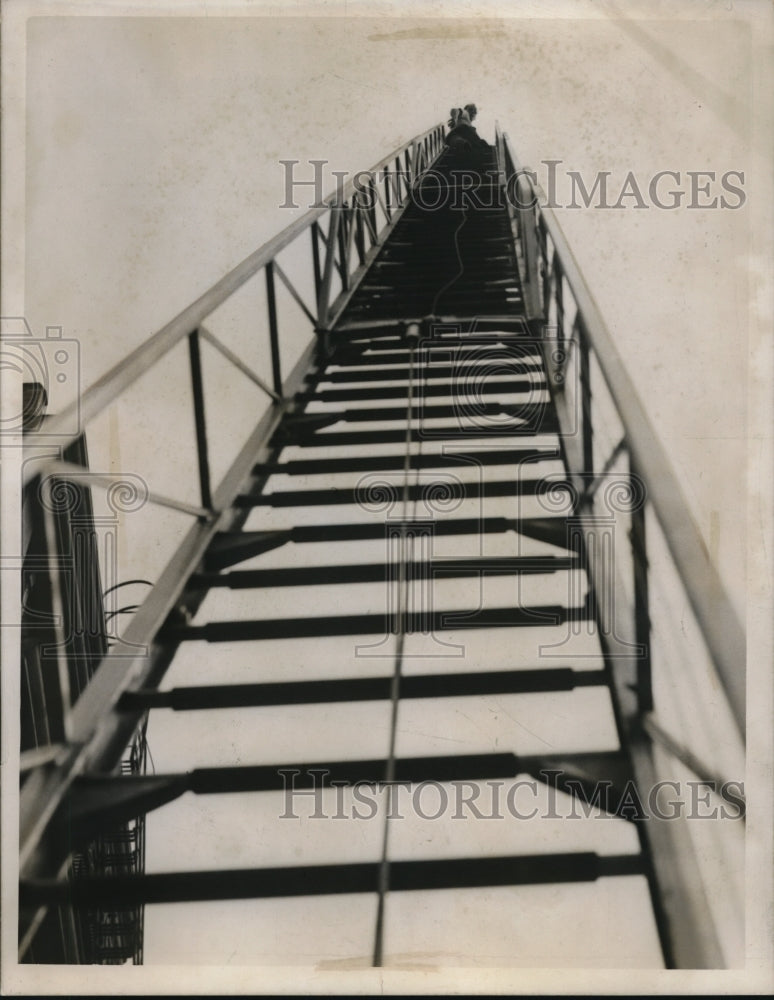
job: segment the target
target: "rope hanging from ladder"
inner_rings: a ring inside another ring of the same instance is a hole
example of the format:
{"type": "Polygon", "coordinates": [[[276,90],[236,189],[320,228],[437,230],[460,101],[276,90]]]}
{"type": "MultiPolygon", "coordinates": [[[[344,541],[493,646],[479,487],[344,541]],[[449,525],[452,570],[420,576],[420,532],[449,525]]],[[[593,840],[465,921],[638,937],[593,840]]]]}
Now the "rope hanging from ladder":
{"type": "Polygon", "coordinates": [[[465,272],[459,247],[459,234],[467,219],[467,208],[464,208],[462,220],[454,232],[454,243],[459,269],[455,275],[435,293],[430,313],[422,323],[412,322],[405,327],[404,337],[408,348],[408,376],[406,430],[402,486],[402,510],[398,565],[397,632],[396,647],[390,693],[391,711],[389,745],[384,777],[387,808],[384,821],[382,849],[380,862],[377,913],[373,961],[374,967],[381,967],[383,959],[384,913],[389,884],[390,863],[388,858],[389,820],[391,801],[391,789],[395,779],[397,723],[408,611],[408,524],[415,521],[419,490],[420,462],[422,435],[418,434],[417,458],[412,512],[409,518],[412,431],[414,416],[415,353],[422,333],[428,335],[434,320],[439,300],[465,272]]]}

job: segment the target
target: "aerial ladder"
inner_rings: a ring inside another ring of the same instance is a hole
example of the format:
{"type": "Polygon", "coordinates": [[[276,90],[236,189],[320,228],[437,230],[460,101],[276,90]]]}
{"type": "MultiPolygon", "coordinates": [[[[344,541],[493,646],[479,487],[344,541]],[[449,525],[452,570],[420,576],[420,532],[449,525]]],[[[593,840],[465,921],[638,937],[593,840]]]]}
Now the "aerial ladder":
{"type": "Polygon", "coordinates": [[[570,964],[715,968],[736,962],[728,886],[719,900],[686,813],[668,798],[703,787],[703,806],[743,829],[744,795],[722,747],[743,747],[746,644],[741,626],[690,514],[688,504],[556,218],[498,126],[495,144],[476,156],[448,149],[438,124],[293,221],[81,395],[77,432],[68,413],[42,416],[45,399],[30,385],[26,462],[19,915],[20,961],[141,963],[150,909],[252,900],[271,908],[294,896],[307,901],[303,945],[286,941],[286,961],[304,962],[312,940],[315,959],[390,966],[440,951],[430,927],[443,925],[444,948],[461,964],[545,965],[530,949],[547,935],[570,964]],[[146,440],[147,466],[102,472],[88,466],[89,428],[172,356],[190,390],[192,435],[180,434],[180,461],[195,470],[196,494],[172,495],[152,480],[154,440],[146,440]],[[164,566],[126,608],[97,565],[104,496],[128,519],[141,504],[184,522],[164,566]],[[163,815],[193,797],[261,817],[239,835],[265,844],[255,864],[235,866],[214,836],[191,865],[148,870],[154,839],[169,836],[173,860],[184,834],[163,815]],[[268,363],[259,371],[218,329],[218,316],[246,288],[257,289],[263,314],[251,318],[268,363]],[[352,808],[373,800],[368,836],[325,838],[308,818],[299,837],[294,814],[352,808]],[[229,392],[214,394],[207,369],[217,363],[250,386],[252,411],[231,412],[229,392]],[[357,942],[331,943],[331,913],[343,894],[359,906],[357,942]],[[500,921],[502,940],[488,957],[465,955],[486,919],[500,921]],[[225,465],[213,429],[227,417],[244,432],[225,465]],[[209,734],[221,734],[217,761],[201,759],[209,734]],[[502,823],[480,818],[497,793],[502,823]],[[706,721],[694,741],[684,712],[706,721]]]}

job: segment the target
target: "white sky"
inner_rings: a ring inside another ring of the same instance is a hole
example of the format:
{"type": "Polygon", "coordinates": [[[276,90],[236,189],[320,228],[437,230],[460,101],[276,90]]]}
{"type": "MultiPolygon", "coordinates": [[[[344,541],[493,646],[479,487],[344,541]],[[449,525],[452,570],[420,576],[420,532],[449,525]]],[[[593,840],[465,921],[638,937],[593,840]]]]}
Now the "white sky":
{"type": "Polygon", "coordinates": [[[54,324],[81,342],[82,384],[88,384],[288,221],[279,159],[329,158],[332,169],[361,169],[448,113],[448,107],[474,98],[480,107],[479,129],[491,138],[495,117],[511,135],[523,163],[535,167],[545,184],[544,159],[561,159],[559,193],[569,200],[565,170],[578,170],[589,185],[597,170],[609,170],[614,193],[632,169],[644,189],[657,170],[678,170],[688,191],[688,170],[745,171],[748,203],[739,210],[563,210],[558,216],[657,429],[684,481],[703,533],[738,599],[744,586],[743,546],[739,545],[740,482],[744,476],[749,284],[757,275],[749,250],[753,171],[749,115],[753,37],[748,24],[733,19],[648,20],[644,44],[612,18],[420,21],[355,18],[36,18],[29,23],[27,60],[28,150],[25,311],[35,331],[54,324]]]}

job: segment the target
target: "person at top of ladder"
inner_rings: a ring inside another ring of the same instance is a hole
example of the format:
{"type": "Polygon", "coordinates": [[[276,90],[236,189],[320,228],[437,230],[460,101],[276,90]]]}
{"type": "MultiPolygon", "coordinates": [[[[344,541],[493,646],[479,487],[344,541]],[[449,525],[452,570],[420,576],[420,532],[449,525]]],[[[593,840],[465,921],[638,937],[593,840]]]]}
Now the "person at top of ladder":
{"type": "Polygon", "coordinates": [[[457,152],[464,152],[481,151],[489,149],[489,144],[479,136],[472,124],[468,111],[457,109],[457,114],[454,120],[454,124],[446,135],[444,141],[449,148],[457,152]]]}

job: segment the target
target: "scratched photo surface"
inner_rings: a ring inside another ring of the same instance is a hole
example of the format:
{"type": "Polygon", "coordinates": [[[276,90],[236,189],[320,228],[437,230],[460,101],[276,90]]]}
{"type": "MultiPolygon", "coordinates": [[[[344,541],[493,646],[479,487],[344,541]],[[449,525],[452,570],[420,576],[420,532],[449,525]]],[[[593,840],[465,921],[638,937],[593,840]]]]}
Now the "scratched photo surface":
{"type": "MultiPolygon", "coordinates": [[[[3,369],[4,624],[23,624],[17,593],[29,537],[21,527],[20,482],[57,456],[88,467],[89,527],[101,620],[89,675],[68,678],[72,711],[40,710],[52,682],[40,664],[11,679],[22,629],[3,629],[3,961],[8,994],[123,992],[572,992],[765,991],[772,971],[765,925],[770,796],[749,756],[769,760],[770,692],[760,671],[767,655],[770,430],[767,413],[771,103],[764,81],[772,15],[766,5],[522,3],[504,5],[200,4],[3,4],[4,206],[3,369]],[[59,443],[87,442],[66,452],[13,424],[22,382],[44,381],[59,443]],[[104,690],[144,689],[105,717],[134,719],[127,752],[115,759],[87,697],[104,690]],[[25,782],[35,817],[50,793],[58,810],[38,847],[15,848],[25,782]],[[113,382],[89,409],[100,378],[160,331],[173,347],[137,355],[137,378],[113,382]],[[98,896],[101,875],[133,874],[156,894],[118,905],[98,896]],[[51,931],[45,892],[67,877],[59,902],[91,885],[74,922],[51,931]],[[480,150],[445,144],[451,112],[473,103],[480,150]],[[58,777],[79,740],[90,741],[83,771],[117,771],[64,791],[58,777]],[[209,530],[182,597],[173,568],[209,530]],[[146,775],[134,812],[116,800],[116,781],[146,775]],[[98,850],[86,834],[109,802],[113,824],[98,850]],[[295,238],[254,254],[296,222],[295,238]],[[105,654],[114,673],[90,675],[105,654]],[[228,550],[239,530],[251,544],[228,550]]],[[[43,524],[59,523],[61,496],[45,494],[43,524]]]]}

